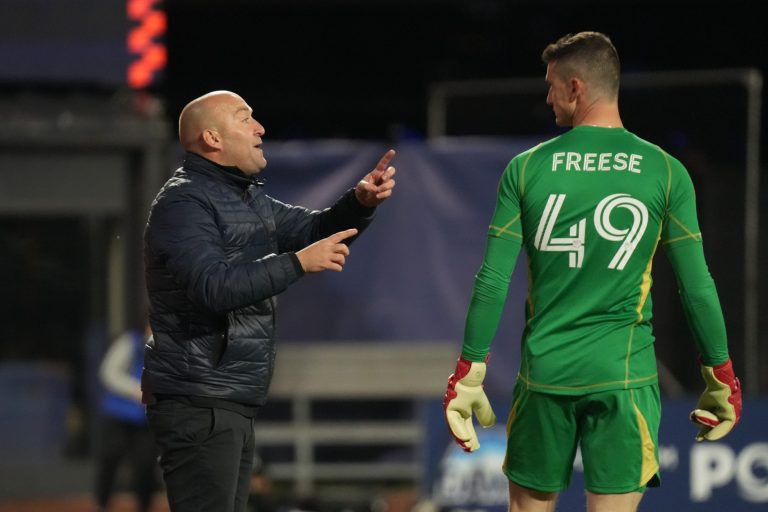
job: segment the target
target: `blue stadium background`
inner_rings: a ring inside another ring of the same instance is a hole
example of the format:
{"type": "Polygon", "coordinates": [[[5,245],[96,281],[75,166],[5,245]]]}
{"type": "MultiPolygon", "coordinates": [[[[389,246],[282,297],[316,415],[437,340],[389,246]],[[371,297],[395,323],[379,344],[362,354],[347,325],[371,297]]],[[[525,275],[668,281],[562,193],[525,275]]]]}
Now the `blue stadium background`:
{"type": "MultiPolygon", "coordinates": [[[[214,89],[230,89],[244,96],[267,131],[264,147],[270,162],[265,175],[269,192],[284,201],[323,208],[370,167],[387,147],[397,148],[398,189],[363,239],[356,243],[345,274],[304,279],[281,297],[280,338],[284,345],[324,342],[403,346],[416,340],[458,349],[473,275],[479,264],[499,172],[516,152],[557,133],[545,104],[541,48],[564,33],[592,29],[607,32],[618,47],[625,73],[752,68],[766,75],[768,37],[750,2],[730,2],[727,8],[694,2],[525,1],[343,0],[173,0],[150,2],[167,14],[167,65],[146,88],[134,90],[125,83],[127,32],[125,0],[0,0],[0,114],[0,365],[0,510],[27,510],[22,499],[51,498],[57,511],[70,496],[88,496],[93,442],[97,363],[115,332],[138,322],[142,304],[140,233],[151,191],[181,160],[173,129],[179,110],[189,99],[214,89]],[[479,98],[455,104],[447,139],[432,140],[426,135],[430,88],[444,81],[542,77],[541,93],[494,100],[479,98]],[[110,247],[120,243],[122,285],[111,284],[110,247]]],[[[700,389],[693,346],[678,303],[673,276],[662,257],[658,258],[654,288],[659,358],[668,374],[662,444],[670,457],[663,488],[647,499],[646,510],[763,510],[768,502],[767,378],[766,317],[758,317],[759,344],[754,354],[744,349],[744,189],[746,97],[738,83],[707,87],[625,93],[622,106],[626,127],[666,147],[688,166],[696,184],[710,267],[719,287],[738,373],[744,373],[747,358],[759,371],[749,389],[745,420],[733,437],[707,451],[694,444],[684,415],[700,389]]],[[[526,278],[519,268],[513,279],[507,314],[494,347],[488,391],[504,412],[514,376],[526,278]]],[[[444,481],[443,462],[455,460],[439,419],[438,396],[416,404],[426,436],[419,457],[425,472],[417,496],[430,498],[444,481]]],[[[457,458],[454,464],[469,476],[456,484],[496,495],[493,473],[486,489],[477,461],[457,458]]],[[[443,508],[492,510],[500,504],[444,501],[443,508]]],[[[766,273],[761,271],[756,287],[760,309],[765,301],[766,273]]],[[[573,493],[563,498],[565,510],[579,501],[577,470],[573,493]]],[[[765,226],[765,185],[759,193],[759,221],[765,226]]],[[[759,238],[758,256],[765,253],[764,237],[759,238]]],[[[488,432],[491,447],[499,429],[488,432]]]]}

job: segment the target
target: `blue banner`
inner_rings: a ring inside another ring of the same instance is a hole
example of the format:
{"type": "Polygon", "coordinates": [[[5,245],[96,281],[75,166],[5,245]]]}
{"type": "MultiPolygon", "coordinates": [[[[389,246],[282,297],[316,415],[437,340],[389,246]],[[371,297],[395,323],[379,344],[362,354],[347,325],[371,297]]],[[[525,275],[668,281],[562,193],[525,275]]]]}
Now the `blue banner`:
{"type": "MultiPolygon", "coordinates": [[[[659,440],[662,487],[647,489],[639,511],[670,512],[692,511],[701,512],[755,512],[768,510],[768,400],[746,400],[744,419],[730,435],[718,442],[694,442],[696,427],[688,421],[688,415],[695,405],[696,399],[680,400],[665,399],[662,403],[663,411],[659,440]]],[[[429,403],[428,423],[429,441],[426,452],[426,473],[424,494],[430,496],[441,512],[478,511],[503,512],[507,510],[508,482],[501,469],[506,447],[506,436],[503,419],[509,409],[506,403],[494,403],[494,409],[500,418],[499,424],[489,429],[477,429],[482,448],[471,454],[463,452],[451,439],[445,424],[441,403],[429,403]]],[[[558,510],[585,510],[583,470],[577,453],[571,485],[559,498],[558,510]]]]}
{"type": "MultiPolygon", "coordinates": [[[[353,246],[342,276],[330,271],[303,278],[278,297],[278,339],[287,342],[309,342],[321,340],[363,342],[409,343],[415,340],[454,344],[458,354],[475,273],[481,265],[489,223],[495,206],[497,184],[507,164],[518,153],[540,141],[535,139],[445,139],[437,142],[401,141],[395,146],[396,192],[378,211],[375,221],[353,246]]],[[[301,142],[270,142],[265,149],[269,165],[260,177],[266,180],[266,193],[282,201],[317,209],[325,208],[372,169],[389,147],[380,143],[340,141],[309,141],[301,142]]],[[[504,315],[493,350],[493,362],[485,384],[507,390],[513,386],[515,374],[506,369],[518,367],[518,342],[524,319],[524,305],[527,289],[526,267],[522,257],[513,276],[504,315]]]]}

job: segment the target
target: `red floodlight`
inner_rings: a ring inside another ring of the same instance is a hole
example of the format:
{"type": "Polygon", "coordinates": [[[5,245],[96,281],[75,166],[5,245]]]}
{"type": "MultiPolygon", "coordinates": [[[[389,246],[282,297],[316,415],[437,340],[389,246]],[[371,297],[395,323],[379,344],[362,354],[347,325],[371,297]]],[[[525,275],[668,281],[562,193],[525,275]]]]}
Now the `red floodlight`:
{"type": "Polygon", "coordinates": [[[164,42],[164,38],[167,28],[167,18],[160,6],[161,0],[126,0],[126,11],[130,26],[127,37],[127,50],[133,56],[127,71],[127,84],[134,89],[144,88],[152,84],[158,73],[164,69],[167,63],[167,52],[164,42]]]}

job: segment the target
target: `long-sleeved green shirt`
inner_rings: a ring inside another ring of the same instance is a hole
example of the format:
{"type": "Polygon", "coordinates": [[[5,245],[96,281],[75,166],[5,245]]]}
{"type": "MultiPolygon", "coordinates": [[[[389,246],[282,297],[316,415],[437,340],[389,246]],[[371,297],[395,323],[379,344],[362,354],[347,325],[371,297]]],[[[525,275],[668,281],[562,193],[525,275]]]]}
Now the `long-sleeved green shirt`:
{"type": "Polygon", "coordinates": [[[716,288],[706,266],[696,212],[694,187],[684,166],[657,146],[649,143],[622,128],[579,126],[512,159],[499,181],[497,202],[489,230],[484,260],[476,278],[466,322],[462,355],[472,361],[484,360],[499,324],[510,281],[521,247],[527,252],[529,285],[519,378],[533,390],[559,394],[579,394],[603,390],[639,387],[658,381],[652,331],[651,266],[655,250],[661,242],[677,276],[683,306],[698,348],[705,364],[719,364],[728,359],[726,331],[716,288]]]}

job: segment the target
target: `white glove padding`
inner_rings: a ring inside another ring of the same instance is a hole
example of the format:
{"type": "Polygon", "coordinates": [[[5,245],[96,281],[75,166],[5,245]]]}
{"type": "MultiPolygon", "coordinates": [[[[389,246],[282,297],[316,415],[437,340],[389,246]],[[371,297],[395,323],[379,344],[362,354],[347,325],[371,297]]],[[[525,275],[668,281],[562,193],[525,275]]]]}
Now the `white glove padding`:
{"type": "Polygon", "coordinates": [[[730,359],[723,364],[712,367],[701,363],[701,373],[706,385],[706,389],[700,397],[695,410],[691,412],[690,419],[701,427],[699,432],[696,436],[696,441],[715,441],[724,437],[739,423],[742,412],[742,394],[740,380],[735,376],[731,360],[730,359]]]}
{"type": "Polygon", "coordinates": [[[450,431],[455,440],[465,451],[470,452],[477,450],[480,446],[473,424],[472,413],[474,412],[481,426],[488,428],[495,424],[496,418],[482,385],[486,372],[486,362],[471,362],[461,357],[459,357],[455,371],[448,379],[448,386],[444,397],[443,406],[447,423],[450,431]]]}

